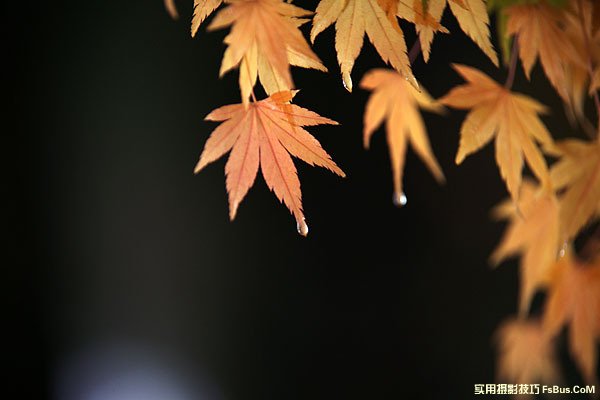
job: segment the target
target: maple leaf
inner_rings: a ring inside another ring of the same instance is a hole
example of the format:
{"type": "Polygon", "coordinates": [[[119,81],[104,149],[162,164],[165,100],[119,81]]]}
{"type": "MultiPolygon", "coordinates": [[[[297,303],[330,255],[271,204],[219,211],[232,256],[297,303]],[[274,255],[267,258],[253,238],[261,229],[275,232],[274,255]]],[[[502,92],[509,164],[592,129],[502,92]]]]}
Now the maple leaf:
{"type": "Polygon", "coordinates": [[[230,219],[234,220],[239,205],[254,182],[259,167],[268,186],[289,209],[296,219],[299,232],[305,236],[308,231],[302,208],[300,184],[295,167],[290,154],[310,164],[326,168],[338,175],[344,177],[344,173],[322,148],[319,142],[302,127],[324,124],[336,125],[337,122],[320,116],[314,112],[289,103],[297,92],[278,92],[263,100],[250,103],[247,108],[242,104],[227,105],[214,110],[206,116],[205,120],[224,122],[215,129],[207,141],[195,169],[196,173],[231,150],[225,169],[229,201],[230,219]]]}
{"type": "Polygon", "coordinates": [[[523,156],[532,171],[542,183],[548,184],[549,178],[546,163],[535,141],[548,146],[552,144],[551,136],[537,115],[546,112],[546,108],[532,98],[513,92],[499,85],[485,74],[473,68],[462,65],[453,65],[456,70],[468,83],[455,87],[440,100],[441,103],[455,108],[470,110],[462,125],[460,143],[455,162],[459,165],[466,156],[478,150],[486,144],[495,136],[495,145],[496,161],[503,179],[513,200],[517,200],[522,178],[523,156]]]}
{"type": "Polygon", "coordinates": [[[430,48],[434,33],[438,31],[446,33],[446,29],[439,24],[447,3],[464,33],[468,35],[492,61],[498,67],[498,58],[490,40],[489,19],[484,0],[428,0],[424,2],[420,0],[413,0],[411,5],[410,0],[400,0],[398,10],[398,16],[414,23],[422,46],[424,59],[427,63],[430,52],[430,48]],[[424,10],[423,4],[427,4],[424,10]]]}
{"type": "Polygon", "coordinates": [[[589,265],[581,264],[572,257],[571,251],[567,251],[565,255],[558,261],[556,270],[544,313],[544,329],[548,335],[555,336],[565,324],[569,329],[569,349],[588,383],[597,383],[596,373],[597,363],[596,342],[600,337],[600,259],[589,265]]]}
{"type": "Polygon", "coordinates": [[[298,28],[305,20],[298,17],[309,16],[311,12],[279,0],[227,0],[228,6],[216,14],[207,30],[220,29],[231,25],[231,31],[224,40],[228,46],[224,54],[220,72],[221,76],[229,70],[238,66],[240,70],[239,81],[243,102],[246,104],[258,77],[268,95],[291,89],[293,85],[290,69],[290,65],[327,71],[311,49],[298,28]]]}
{"type": "Polygon", "coordinates": [[[517,5],[506,8],[507,19],[507,34],[511,36],[516,35],[519,47],[519,54],[526,77],[530,79],[531,70],[537,58],[539,58],[544,71],[550,82],[564,100],[568,100],[567,79],[565,73],[565,63],[576,61],[583,64],[573,45],[560,27],[562,14],[556,9],[548,5],[542,3],[531,5],[517,5]]]}
{"type": "Polygon", "coordinates": [[[175,1],[173,0],[164,0],[164,5],[171,18],[176,19],[180,16],[179,15],[177,9],[175,5],[175,1]]]}
{"type": "Polygon", "coordinates": [[[568,139],[555,145],[548,151],[561,157],[559,161],[554,164],[550,172],[551,179],[556,190],[565,190],[560,199],[562,232],[564,236],[563,240],[571,240],[579,231],[593,216],[598,214],[600,207],[600,140],[588,142],[575,139],[568,139]]]}
{"type": "Polygon", "coordinates": [[[540,321],[536,320],[529,321],[525,320],[510,319],[502,324],[496,333],[495,338],[499,348],[499,355],[497,365],[498,381],[511,382],[518,384],[528,384],[535,382],[550,384],[556,384],[560,382],[560,374],[557,364],[553,343],[544,333],[540,321]]]}
{"type": "Polygon", "coordinates": [[[362,47],[365,32],[383,60],[399,72],[412,84],[417,88],[417,83],[412,73],[403,34],[395,17],[390,18],[377,0],[321,0],[315,12],[311,34],[311,39],[313,43],[318,34],[335,22],[336,34],[335,44],[338,62],[341,70],[343,83],[346,89],[351,92],[353,87],[351,72],[362,47]]]}
{"type": "Polygon", "coordinates": [[[194,0],[194,11],[191,26],[191,36],[194,37],[203,21],[215,11],[223,2],[223,0],[194,0]]]}
{"type": "Polygon", "coordinates": [[[496,217],[503,218],[508,218],[510,222],[501,241],[491,256],[492,263],[496,265],[508,257],[518,254],[522,254],[520,262],[520,288],[519,311],[521,315],[525,314],[536,289],[546,286],[550,282],[551,270],[556,261],[560,245],[560,237],[559,209],[556,197],[552,191],[538,187],[530,181],[525,181],[521,187],[521,193],[517,207],[514,202],[509,200],[496,207],[495,212],[496,217]]]}
{"type": "Polygon", "coordinates": [[[364,145],[367,149],[373,133],[387,117],[386,131],[394,182],[394,197],[396,205],[403,205],[406,201],[402,188],[402,178],[408,141],[439,182],[444,182],[444,176],[432,152],[424,124],[418,109],[420,107],[429,111],[441,113],[444,108],[435,102],[424,89],[419,92],[394,70],[376,69],[370,71],[365,75],[360,84],[362,88],[374,91],[367,103],[364,116],[364,145]]]}

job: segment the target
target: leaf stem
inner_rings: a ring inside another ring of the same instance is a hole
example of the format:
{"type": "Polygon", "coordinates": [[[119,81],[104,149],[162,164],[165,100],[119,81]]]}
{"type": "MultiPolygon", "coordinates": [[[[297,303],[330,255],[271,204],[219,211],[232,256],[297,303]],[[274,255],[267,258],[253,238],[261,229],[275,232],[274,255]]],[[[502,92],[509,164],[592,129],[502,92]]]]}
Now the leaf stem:
{"type": "Polygon", "coordinates": [[[253,102],[257,102],[257,100],[253,89],[254,85],[254,82],[252,82],[250,70],[250,66],[248,64],[248,60],[246,55],[244,55],[244,63],[246,67],[247,72],[251,87],[250,92],[253,102]]]}
{"type": "Polygon", "coordinates": [[[513,38],[513,44],[511,52],[510,62],[508,74],[504,87],[508,90],[511,89],[514,82],[516,71],[518,56],[519,49],[518,44],[518,38],[516,34],[513,38]]]}
{"type": "MultiPolygon", "coordinates": [[[[593,79],[594,75],[593,69],[592,50],[585,22],[583,4],[583,0],[578,0],[578,16],[581,22],[581,27],[583,35],[584,45],[588,55],[587,66],[590,79],[593,79]]],[[[598,91],[594,91],[593,97],[598,117],[597,131],[596,135],[599,135],[600,131],[600,99],[598,91]]]]}
{"type": "Polygon", "coordinates": [[[410,50],[408,54],[408,56],[410,64],[413,64],[418,56],[421,50],[421,47],[420,40],[417,38],[410,50]]]}

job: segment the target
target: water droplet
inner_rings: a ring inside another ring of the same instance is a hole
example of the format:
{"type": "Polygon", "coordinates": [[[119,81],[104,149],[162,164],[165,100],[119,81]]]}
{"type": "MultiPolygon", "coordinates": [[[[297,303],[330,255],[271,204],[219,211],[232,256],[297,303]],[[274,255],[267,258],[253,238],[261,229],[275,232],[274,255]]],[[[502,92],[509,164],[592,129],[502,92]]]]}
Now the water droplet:
{"type": "Polygon", "coordinates": [[[564,242],[559,251],[559,258],[561,258],[565,256],[566,252],[566,250],[568,246],[567,242],[564,242]]]}
{"type": "Polygon", "coordinates": [[[303,221],[297,221],[297,231],[301,236],[305,237],[308,235],[309,229],[304,219],[301,220],[303,221]]]}
{"type": "Polygon", "coordinates": [[[342,80],[344,88],[349,92],[352,92],[353,86],[352,80],[350,74],[346,73],[343,73],[342,76],[342,80]]]}
{"type": "Polygon", "coordinates": [[[401,207],[407,204],[407,198],[404,192],[395,192],[393,195],[393,204],[397,207],[401,207]]]}
{"type": "Polygon", "coordinates": [[[416,80],[416,79],[413,78],[406,75],[403,75],[404,79],[411,85],[412,85],[415,90],[420,93],[422,92],[420,86],[416,80]]]}

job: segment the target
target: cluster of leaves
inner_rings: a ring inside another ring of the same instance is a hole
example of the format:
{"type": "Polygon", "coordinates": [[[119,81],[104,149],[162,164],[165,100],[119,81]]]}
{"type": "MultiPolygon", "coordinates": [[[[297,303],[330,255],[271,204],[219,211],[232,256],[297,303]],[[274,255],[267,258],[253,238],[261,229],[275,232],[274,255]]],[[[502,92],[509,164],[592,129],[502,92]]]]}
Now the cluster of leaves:
{"type": "MultiPolygon", "coordinates": [[[[399,205],[406,201],[402,188],[402,175],[407,139],[423,159],[438,181],[444,181],[443,174],[431,150],[425,128],[417,106],[435,112],[443,111],[443,107],[429,96],[414,77],[399,19],[404,19],[413,23],[419,35],[423,57],[429,59],[431,43],[435,32],[448,32],[440,22],[447,3],[465,33],[474,40],[497,66],[498,60],[490,40],[488,13],[483,0],[326,0],[322,0],[313,13],[281,0],[195,0],[190,35],[195,36],[204,21],[222,6],[207,26],[208,31],[231,27],[224,41],[227,46],[221,64],[220,75],[237,68],[242,108],[228,107],[239,111],[217,120],[212,113],[206,118],[225,122],[215,130],[207,143],[196,168],[196,172],[231,150],[226,170],[231,220],[235,217],[238,206],[253,183],[259,165],[269,187],[294,215],[300,233],[306,234],[308,230],[302,208],[300,185],[290,154],[310,164],[326,167],[340,176],[345,176],[316,140],[301,127],[335,122],[291,104],[294,87],[290,66],[328,71],[298,28],[312,19],[310,38],[313,43],[319,34],[334,23],[336,31],[335,47],[343,85],[349,91],[353,91],[352,69],[367,36],[381,57],[393,70],[375,70],[366,75],[361,84],[363,88],[375,91],[365,113],[365,147],[374,130],[387,116],[388,138],[394,174],[394,198],[399,205]],[[257,85],[261,86],[269,97],[264,100],[257,100],[254,90],[257,85]]],[[[178,16],[173,0],[165,0],[166,8],[173,17],[178,16]]]]}
{"type": "MultiPolygon", "coordinates": [[[[367,149],[371,136],[385,120],[396,204],[407,203],[401,184],[408,142],[440,183],[445,177],[432,151],[420,109],[441,114],[447,106],[468,111],[461,128],[456,164],[494,139],[496,161],[510,197],[493,211],[496,217],[509,220],[506,233],[490,259],[496,264],[513,255],[520,256],[520,293],[518,317],[503,324],[497,333],[500,350],[498,369],[500,378],[516,383],[557,382],[560,374],[554,360],[554,341],[564,326],[568,327],[570,350],[586,381],[597,384],[597,341],[600,337],[600,245],[592,240],[585,257],[575,254],[573,241],[600,216],[600,15],[600,4],[590,0],[489,0],[486,6],[485,0],[321,0],[314,13],[281,0],[195,0],[190,34],[195,36],[203,22],[218,9],[206,30],[230,28],[219,75],[238,68],[241,103],[215,109],[205,119],[221,122],[208,139],[195,170],[197,172],[230,151],[225,170],[231,220],[255,180],[259,167],[269,188],[290,210],[302,235],[308,234],[302,206],[300,182],[290,154],[312,165],[321,166],[342,177],[344,173],[304,127],[338,123],[292,103],[296,92],[290,66],[328,71],[298,28],[311,20],[310,42],[331,25],[336,25],[335,49],[344,88],[353,91],[352,71],[366,35],[384,62],[393,68],[371,70],[360,80],[360,87],[372,92],[364,113],[364,144],[367,149]],[[466,81],[439,99],[433,99],[412,74],[411,63],[419,52],[427,63],[431,57],[431,45],[436,32],[449,33],[441,23],[446,7],[457,20],[460,27],[497,67],[500,61],[490,39],[489,14],[496,15],[498,39],[509,78],[501,85],[474,67],[463,65],[452,66],[466,81]],[[587,133],[590,138],[555,141],[540,117],[549,110],[533,98],[511,90],[519,59],[527,79],[538,59],[548,80],[562,100],[573,127],[587,133]],[[547,292],[542,318],[529,316],[530,302],[539,289],[547,292]],[[412,23],[419,38],[408,54],[399,19],[412,23]],[[599,120],[594,124],[585,116],[585,105],[593,100],[599,120]],[[268,97],[258,101],[254,91],[259,84],[268,97]],[[533,177],[522,177],[526,164],[533,177]]],[[[178,15],[172,0],[164,0],[172,16],[178,15]]]]}
{"type": "Polygon", "coordinates": [[[573,242],[587,226],[593,225],[600,213],[600,120],[594,128],[584,115],[585,98],[593,98],[600,119],[597,75],[600,70],[600,5],[589,0],[561,1],[558,8],[547,2],[526,2],[532,4],[511,4],[498,10],[504,17],[500,31],[505,33],[504,41],[513,40],[512,74],[519,58],[528,80],[533,66],[538,59],[547,78],[565,104],[573,123],[588,131],[589,140],[571,139],[556,142],[537,115],[547,112],[546,108],[534,99],[510,91],[511,77],[503,87],[475,70],[456,67],[469,83],[453,90],[440,101],[447,105],[470,110],[461,129],[461,140],[456,162],[495,137],[496,161],[511,197],[493,210],[496,217],[509,220],[505,234],[491,258],[494,265],[513,255],[520,255],[520,291],[518,317],[504,322],[497,334],[500,351],[498,366],[499,379],[520,383],[541,382],[552,384],[560,383],[560,371],[555,357],[556,339],[565,326],[568,331],[569,350],[587,383],[598,384],[597,342],[600,337],[600,257],[597,229],[580,255],[575,254],[573,242]],[[532,316],[530,308],[533,297],[537,291],[545,291],[542,316],[532,316]],[[522,179],[523,158],[537,180],[522,179]],[[547,159],[557,160],[548,168],[547,159]]]}

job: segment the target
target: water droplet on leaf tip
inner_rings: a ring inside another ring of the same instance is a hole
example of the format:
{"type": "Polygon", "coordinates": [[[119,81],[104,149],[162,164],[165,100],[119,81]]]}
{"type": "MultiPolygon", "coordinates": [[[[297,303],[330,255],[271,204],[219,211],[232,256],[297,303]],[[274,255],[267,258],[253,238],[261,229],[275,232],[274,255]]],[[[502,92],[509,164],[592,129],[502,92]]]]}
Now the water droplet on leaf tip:
{"type": "Polygon", "coordinates": [[[347,91],[351,93],[352,91],[352,81],[350,76],[348,75],[343,75],[342,78],[342,82],[344,87],[347,91]]]}
{"type": "Polygon", "coordinates": [[[395,192],[393,195],[393,204],[397,207],[401,207],[407,204],[407,198],[404,192],[395,192]]]}
{"type": "Polygon", "coordinates": [[[301,236],[305,237],[308,235],[309,229],[304,219],[302,221],[298,221],[297,224],[297,231],[301,236]]]}
{"type": "Polygon", "coordinates": [[[568,243],[566,242],[564,242],[559,251],[559,258],[561,258],[565,256],[566,250],[568,246],[568,243]]]}

